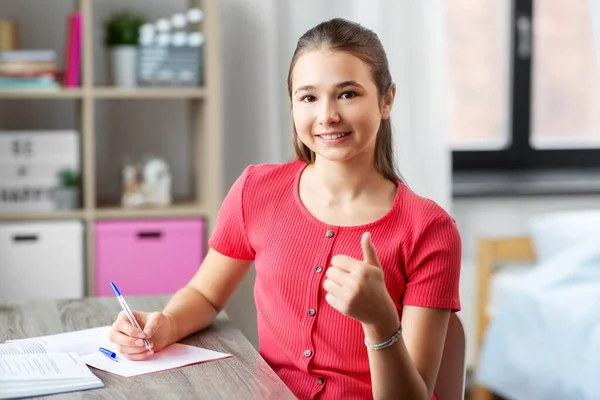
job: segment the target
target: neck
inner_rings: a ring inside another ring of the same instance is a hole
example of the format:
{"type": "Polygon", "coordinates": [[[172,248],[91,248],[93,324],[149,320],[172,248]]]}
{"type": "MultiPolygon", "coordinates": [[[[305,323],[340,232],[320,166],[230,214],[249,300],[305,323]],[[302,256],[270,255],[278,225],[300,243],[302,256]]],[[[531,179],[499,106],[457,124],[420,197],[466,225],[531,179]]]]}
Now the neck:
{"type": "Polygon", "coordinates": [[[364,194],[369,193],[381,187],[387,180],[376,170],[373,158],[369,162],[355,159],[341,162],[335,161],[330,161],[317,156],[317,158],[311,167],[313,179],[314,187],[318,192],[330,199],[347,200],[352,200],[364,194]]]}

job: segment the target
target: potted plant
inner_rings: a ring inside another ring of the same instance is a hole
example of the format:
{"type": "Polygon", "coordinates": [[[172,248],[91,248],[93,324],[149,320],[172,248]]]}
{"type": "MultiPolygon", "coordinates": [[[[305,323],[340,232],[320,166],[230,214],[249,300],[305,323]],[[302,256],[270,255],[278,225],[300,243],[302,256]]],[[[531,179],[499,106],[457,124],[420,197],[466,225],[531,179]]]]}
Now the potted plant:
{"type": "Polygon", "coordinates": [[[79,200],[80,176],[78,172],[67,168],[58,172],[58,186],[54,189],[53,194],[56,209],[61,210],[70,210],[79,208],[79,200]]]}
{"type": "Polygon", "coordinates": [[[128,11],[122,11],[112,16],[104,23],[105,31],[105,45],[110,49],[111,59],[112,74],[114,85],[120,87],[136,87],[136,71],[137,49],[140,27],[146,22],[145,18],[138,14],[128,11]]]}

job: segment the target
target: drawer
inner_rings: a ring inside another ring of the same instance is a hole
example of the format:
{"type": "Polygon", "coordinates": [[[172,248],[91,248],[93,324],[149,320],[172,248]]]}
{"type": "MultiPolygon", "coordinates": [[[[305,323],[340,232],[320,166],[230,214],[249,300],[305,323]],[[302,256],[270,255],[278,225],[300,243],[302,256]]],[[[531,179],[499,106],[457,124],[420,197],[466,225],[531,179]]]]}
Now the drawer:
{"type": "Polygon", "coordinates": [[[75,220],[71,221],[0,223],[0,299],[4,301],[13,300],[49,299],[66,298],[80,298],[84,296],[84,254],[83,250],[84,232],[82,221],[75,220]]]}
{"type": "Polygon", "coordinates": [[[109,282],[114,281],[124,295],[150,295],[171,294],[187,284],[196,272],[204,256],[205,224],[201,219],[183,219],[179,220],[139,220],[117,221],[98,221],[95,226],[96,255],[95,278],[95,296],[113,296],[109,282]]]}

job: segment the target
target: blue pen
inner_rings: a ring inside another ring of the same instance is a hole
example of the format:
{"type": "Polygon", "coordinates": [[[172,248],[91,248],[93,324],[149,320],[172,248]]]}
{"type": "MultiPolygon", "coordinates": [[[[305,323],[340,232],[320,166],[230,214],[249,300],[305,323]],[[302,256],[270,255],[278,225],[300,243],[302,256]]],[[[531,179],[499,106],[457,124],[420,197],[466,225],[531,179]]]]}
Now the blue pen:
{"type": "MultiPolygon", "coordinates": [[[[133,314],[131,310],[125,301],[121,294],[119,290],[113,282],[110,282],[111,287],[121,306],[123,310],[127,316],[131,324],[136,328],[141,329],[139,325],[135,319],[133,314]]],[[[148,350],[152,351],[149,342],[144,338],[143,340],[145,345],[148,350]]]]}
{"type": "Polygon", "coordinates": [[[100,350],[99,351],[105,355],[112,360],[116,362],[118,362],[118,360],[116,358],[116,353],[111,351],[111,350],[102,347],[98,349],[100,350]]]}

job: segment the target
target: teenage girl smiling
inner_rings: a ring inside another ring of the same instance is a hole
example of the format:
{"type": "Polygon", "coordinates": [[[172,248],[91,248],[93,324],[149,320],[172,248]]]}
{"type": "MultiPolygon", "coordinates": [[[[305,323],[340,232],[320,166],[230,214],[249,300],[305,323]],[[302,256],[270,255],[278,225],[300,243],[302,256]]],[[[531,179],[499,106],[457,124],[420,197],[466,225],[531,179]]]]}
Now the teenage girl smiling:
{"type": "Polygon", "coordinates": [[[111,339],[128,359],[141,360],[162,348],[210,325],[254,263],[256,272],[254,295],[256,304],[261,355],[299,399],[432,399],[450,313],[460,310],[459,289],[461,242],[455,222],[440,206],[411,192],[395,170],[390,115],[396,91],[384,49],[376,34],[356,23],[338,18],[316,25],[300,38],[289,68],[288,89],[293,119],[293,142],[298,159],[287,163],[249,166],[233,184],[223,203],[209,243],[210,249],[195,277],[174,295],[162,312],[134,312],[143,330],[134,329],[122,313],[111,329],[111,339]],[[138,337],[147,337],[154,350],[148,351],[138,337]]]}

